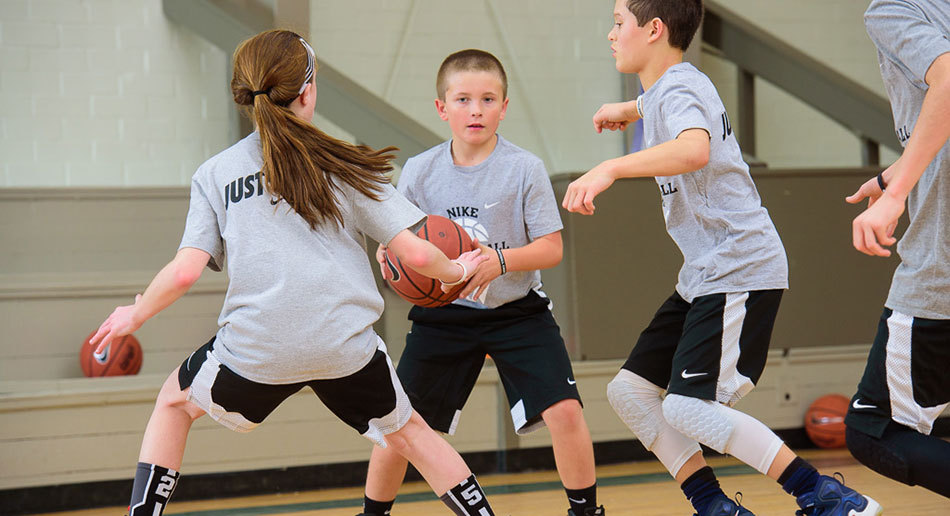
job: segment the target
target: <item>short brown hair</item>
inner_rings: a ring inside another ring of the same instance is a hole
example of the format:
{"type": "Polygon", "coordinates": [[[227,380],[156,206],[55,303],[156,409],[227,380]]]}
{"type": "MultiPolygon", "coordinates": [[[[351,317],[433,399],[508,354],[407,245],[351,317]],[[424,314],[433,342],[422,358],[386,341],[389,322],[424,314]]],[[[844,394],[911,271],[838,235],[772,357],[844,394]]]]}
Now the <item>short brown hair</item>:
{"type": "Polygon", "coordinates": [[[495,56],[488,52],[476,49],[466,49],[452,54],[445,58],[438,71],[436,85],[438,98],[444,101],[447,88],[447,81],[450,74],[460,71],[484,71],[497,73],[502,83],[503,97],[507,99],[507,90],[508,86],[506,73],[501,63],[495,56]]]}
{"type": "Polygon", "coordinates": [[[643,25],[654,18],[660,18],[669,30],[669,42],[670,46],[686,51],[690,44],[703,19],[704,8],[702,0],[626,0],[626,7],[637,19],[639,26],[643,25]]]}

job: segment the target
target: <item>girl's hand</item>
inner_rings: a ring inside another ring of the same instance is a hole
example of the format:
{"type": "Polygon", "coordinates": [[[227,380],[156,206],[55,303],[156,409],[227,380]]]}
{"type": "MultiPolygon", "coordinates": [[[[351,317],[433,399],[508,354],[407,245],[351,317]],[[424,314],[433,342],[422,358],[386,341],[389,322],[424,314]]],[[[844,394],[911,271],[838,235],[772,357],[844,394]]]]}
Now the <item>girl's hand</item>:
{"type": "MultiPolygon", "coordinates": [[[[117,307],[113,312],[100,326],[98,330],[90,339],[90,344],[97,345],[95,353],[101,354],[104,349],[116,338],[128,335],[137,330],[143,324],[134,317],[135,304],[117,307]]],[[[138,303],[143,296],[139,293],[135,298],[135,303],[138,303]]]]}
{"type": "Polygon", "coordinates": [[[467,284],[460,294],[460,297],[473,300],[478,301],[478,297],[484,294],[490,282],[497,278],[501,275],[501,266],[497,254],[494,249],[488,247],[476,242],[476,244],[481,250],[485,261],[475,270],[467,284]]]}
{"type": "MultiPolygon", "coordinates": [[[[446,293],[451,291],[458,286],[457,284],[463,283],[470,278],[480,264],[489,259],[488,255],[483,255],[480,247],[477,247],[471,251],[462,254],[456,259],[450,261],[461,265],[462,273],[462,277],[451,285],[446,284],[443,281],[441,288],[446,293]]],[[[478,246],[477,240],[472,243],[478,246]]]]}

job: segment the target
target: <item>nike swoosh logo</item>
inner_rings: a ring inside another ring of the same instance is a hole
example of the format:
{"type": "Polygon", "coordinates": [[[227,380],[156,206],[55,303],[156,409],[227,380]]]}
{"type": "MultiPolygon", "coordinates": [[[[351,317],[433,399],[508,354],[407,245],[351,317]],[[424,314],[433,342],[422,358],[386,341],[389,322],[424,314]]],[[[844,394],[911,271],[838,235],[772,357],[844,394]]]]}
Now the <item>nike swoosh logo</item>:
{"type": "Polygon", "coordinates": [[[586,503],[586,498],[585,498],[578,500],[573,499],[569,497],[568,496],[568,500],[573,503],[580,504],[586,503]]]}
{"type": "MultiPolygon", "coordinates": [[[[576,383],[577,382],[569,377],[567,379],[567,383],[570,385],[575,385],[576,383]]],[[[579,503],[584,503],[582,502],[576,502],[579,503]]]]}
{"type": "Polygon", "coordinates": [[[387,254],[385,257],[386,264],[391,274],[391,282],[398,282],[401,277],[399,270],[392,262],[387,254]]]}
{"type": "Polygon", "coordinates": [[[110,344],[106,346],[101,354],[94,352],[93,356],[95,360],[101,364],[105,364],[108,360],[111,346],[111,342],[110,344]]]}
{"type": "Polygon", "coordinates": [[[874,405],[868,405],[860,404],[858,399],[855,399],[853,403],[852,402],[852,407],[855,409],[861,409],[878,408],[874,405]]]}
{"type": "Polygon", "coordinates": [[[681,378],[687,379],[699,376],[705,375],[707,374],[706,372],[692,373],[687,373],[687,369],[684,369],[681,374],[681,378]]]}
{"type": "Polygon", "coordinates": [[[501,202],[499,201],[490,204],[485,202],[484,209],[489,209],[499,204],[501,202]]]}

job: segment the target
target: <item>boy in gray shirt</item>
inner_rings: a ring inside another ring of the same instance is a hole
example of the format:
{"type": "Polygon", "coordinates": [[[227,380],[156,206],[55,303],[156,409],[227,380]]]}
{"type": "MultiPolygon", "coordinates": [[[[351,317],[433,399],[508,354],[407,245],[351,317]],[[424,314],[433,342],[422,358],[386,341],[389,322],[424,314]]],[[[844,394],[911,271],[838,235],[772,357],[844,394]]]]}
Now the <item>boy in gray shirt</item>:
{"type": "Polygon", "coordinates": [[[698,442],[732,455],[779,482],[797,501],[805,515],[878,515],[881,506],[830,477],[820,475],[759,421],[730,407],[753,388],[764,367],[773,325],[787,280],[787,263],[784,248],[750,176],[719,95],[707,77],[682,59],[704,14],[701,0],[617,0],[614,9],[615,26],[608,35],[619,72],[638,74],[645,91],[636,101],[603,105],[593,117],[595,130],[622,130],[630,123],[643,118],[645,150],[601,163],[569,185],[562,205],[570,211],[592,216],[595,197],[620,177],[654,177],[659,187],[667,230],[685,257],[675,290],[640,336],[619,374],[608,384],[608,400],[646,448],[653,451],[679,483],[699,516],[753,514],[723,493],[711,468],[705,464],[698,442]]]}
{"type": "Polygon", "coordinates": [[[892,234],[906,202],[911,222],[896,246],[901,259],[894,276],[863,377],[846,418],[848,446],[854,456],[875,471],[910,485],[919,485],[950,498],[950,443],[929,435],[935,421],[950,401],[950,254],[950,146],[947,142],[950,130],[950,7],[946,0],[875,0],[864,13],[867,31],[877,48],[881,71],[892,106],[896,132],[904,147],[902,156],[882,173],[863,184],[847,201],[855,204],[868,197],[870,207],[853,221],[853,241],[856,249],[870,255],[888,256],[891,252],[884,248],[896,242],[892,234]]]}
{"type": "MultiPolygon", "coordinates": [[[[453,138],[406,161],[397,189],[425,212],[451,218],[479,242],[489,259],[478,268],[457,302],[441,308],[413,307],[408,316],[413,323],[396,370],[414,407],[434,429],[453,434],[488,353],[496,365],[507,396],[516,433],[525,434],[547,425],[551,433],[555,460],[570,505],[569,516],[604,516],[604,508],[597,505],[593,450],[568,354],[541,287],[539,270],[556,266],[562,257],[561,221],[550,180],[540,159],[504,139],[495,132],[507,109],[507,78],[499,60],[487,52],[469,48],[446,57],[438,73],[436,108],[441,118],[449,123],[453,138]]],[[[386,448],[374,447],[369,468],[363,514],[381,516],[388,514],[406,470],[406,460],[386,448]]],[[[382,247],[377,257],[382,262],[382,247]]]]}

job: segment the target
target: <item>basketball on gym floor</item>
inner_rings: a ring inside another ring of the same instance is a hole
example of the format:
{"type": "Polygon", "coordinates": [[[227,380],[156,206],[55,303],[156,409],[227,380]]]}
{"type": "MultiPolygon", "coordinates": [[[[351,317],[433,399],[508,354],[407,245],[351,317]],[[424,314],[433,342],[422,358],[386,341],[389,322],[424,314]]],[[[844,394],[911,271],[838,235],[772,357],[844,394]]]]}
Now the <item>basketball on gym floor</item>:
{"type": "MultiPolygon", "coordinates": [[[[466,283],[460,284],[447,293],[442,291],[440,281],[425,276],[402,264],[392,251],[387,248],[385,265],[389,270],[387,282],[398,295],[413,304],[424,307],[436,307],[446,305],[457,299],[466,283]]],[[[437,247],[450,259],[458,258],[462,253],[473,250],[472,240],[464,229],[450,219],[436,215],[429,215],[426,222],[416,235],[428,241],[437,247]]]]}
{"type": "Polygon", "coordinates": [[[805,430],[810,439],[818,446],[822,448],[841,448],[846,446],[845,427],[844,419],[848,411],[849,399],[841,394],[828,394],[817,399],[809,407],[805,416],[805,430]]]}
{"type": "Polygon", "coordinates": [[[90,377],[133,375],[137,374],[141,367],[143,359],[143,352],[139,342],[132,334],[114,339],[99,355],[95,353],[96,346],[88,341],[97,333],[93,331],[85,340],[80,351],[80,364],[85,376],[90,377]]]}

